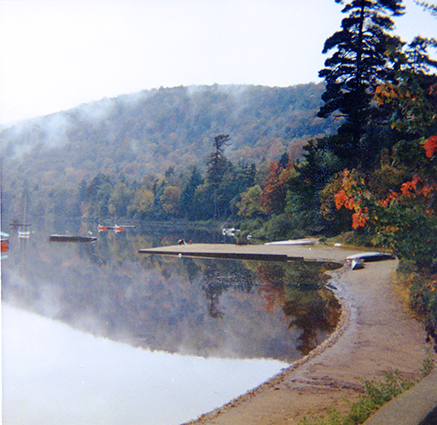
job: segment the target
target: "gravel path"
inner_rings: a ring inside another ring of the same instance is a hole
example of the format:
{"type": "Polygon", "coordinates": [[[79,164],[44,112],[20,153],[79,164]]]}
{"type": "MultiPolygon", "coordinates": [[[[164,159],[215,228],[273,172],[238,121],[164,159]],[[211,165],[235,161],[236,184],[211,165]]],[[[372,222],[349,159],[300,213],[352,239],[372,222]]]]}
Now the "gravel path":
{"type": "MultiPolygon", "coordinates": [[[[378,262],[366,263],[364,269],[352,270],[347,266],[331,273],[331,282],[343,307],[342,317],[335,333],[307,357],[294,364],[259,387],[190,423],[192,425],[240,425],[295,424],[310,411],[318,415],[332,406],[343,412],[348,410],[346,399],[354,401],[362,390],[362,379],[382,379],[384,370],[396,368],[411,378],[418,378],[426,353],[425,330],[402,306],[394,290],[392,277],[397,265],[397,259],[378,262]]],[[[197,253],[236,253],[273,254],[302,257],[306,260],[335,261],[343,262],[346,257],[358,251],[320,245],[276,246],[255,245],[249,246],[194,244],[190,245],[159,248],[153,251],[165,251],[170,254],[193,255],[197,253]]]]}

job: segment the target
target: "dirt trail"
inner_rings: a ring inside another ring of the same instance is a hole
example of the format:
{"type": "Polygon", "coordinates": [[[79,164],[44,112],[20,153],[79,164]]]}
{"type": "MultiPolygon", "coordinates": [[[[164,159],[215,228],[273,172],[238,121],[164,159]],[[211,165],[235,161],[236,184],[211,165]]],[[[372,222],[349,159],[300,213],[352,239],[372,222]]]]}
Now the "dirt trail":
{"type": "MultiPolygon", "coordinates": [[[[328,407],[334,407],[341,411],[348,411],[346,399],[355,400],[362,389],[362,379],[381,379],[385,370],[395,368],[413,378],[418,378],[426,354],[425,333],[421,325],[406,312],[395,293],[391,280],[397,264],[396,260],[367,263],[364,269],[353,271],[346,267],[331,273],[331,281],[343,306],[343,314],[337,330],[330,339],[304,359],[288,368],[259,387],[221,407],[192,421],[190,425],[262,425],[295,424],[310,411],[321,414],[328,407]]],[[[285,253],[293,256],[302,256],[306,259],[342,260],[352,252],[334,248],[302,246],[298,247],[282,246],[226,247],[222,245],[192,245],[194,246],[172,247],[183,255],[195,250],[226,250],[285,253]]]]}

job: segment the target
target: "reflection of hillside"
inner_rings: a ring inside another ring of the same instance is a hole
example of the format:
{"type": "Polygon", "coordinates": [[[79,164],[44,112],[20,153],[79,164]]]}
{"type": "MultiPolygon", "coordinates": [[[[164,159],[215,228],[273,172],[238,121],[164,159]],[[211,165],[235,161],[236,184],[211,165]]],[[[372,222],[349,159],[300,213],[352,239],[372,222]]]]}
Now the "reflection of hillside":
{"type": "Polygon", "coordinates": [[[310,268],[298,269],[287,263],[240,262],[223,260],[206,260],[157,256],[138,256],[136,247],[152,243],[154,236],[127,232],[122,235],[109,234],[100,235],[97,244],[51,244],[41,239],[39,243],[26,246],[25,267],[18,268],[21,253],[18,245],[12,248],[3,272],[3,297],[9,303],[67,323],[82,330],[155,350],[160,350],[205,356],[253,358],[262,357],[293,361],[320,342],[335,325],[338,313],[333,296],[320,289],[316,291],[301,291],[294,282],[307,274],[310,268]]]}

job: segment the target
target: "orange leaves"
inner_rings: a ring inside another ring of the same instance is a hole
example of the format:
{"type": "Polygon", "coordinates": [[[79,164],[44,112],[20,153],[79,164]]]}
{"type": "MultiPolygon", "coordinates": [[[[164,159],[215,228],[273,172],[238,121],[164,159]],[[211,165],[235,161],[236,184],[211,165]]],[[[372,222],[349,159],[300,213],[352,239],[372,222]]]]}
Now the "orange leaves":
{"type": "Polygon", "coordinates": [[[344,207],[349,210],[353,210],[354,212],[352,216],[352,227],[355,229],[365,226],[369,219],[368,211],[367,207],[361,206],[361,202],[360,195],[362,195],[357,187],[358,180],[362,180],[347,170],[343,170],[342,188],[334,196],[335,205],[338,210],[344,207]]]}
{"type": "Polygon", "coordinates": [[[427,158],[431,158],[437,150],[437,135],[433,135],[435,136],[431,136],[425,143],[424,148],[426,150],[426,154],[427,158]]]}
{"type": "Polygon", "coordinates": [[[259,204],[268,212],[282,212],[285,206],[287,190],[287,186],[289,181],[295,172],[294,163],[290,160],[285,168],[276,161],[270,162],[269,169],[270,172],[267,177],[267,181],[264,183],[264,187],[259,204]]]}
{"type": "Polygon", "coordinates": [[[378,204],[384,206],[384,207],[388,207],[391,201],[398,198],[397,197],[400,195],[396,192],[392,191],[390,191],[386,199],[377,201],[378,204]]]}
{"type": "Polygon", "coordinates": [[[355,212],[352,216],[352,226],[355,230],[356,229],[360,227],[364,227],[369,219],[369,217],[367,214],[367,208],[363,207],[365,208],[359,208],[357,212],[355,212]]]}
{"type": "Polygon", "coordinates": [[[354,209],[355,205],[355,201],[353,197],[348,197],[344,190],[340,190],[339,192],[335,194],[334,201],[335,199],[335,205],[338,210],[342,208],[343,206],[346,208],[350,210],[354,209]]]}
{"type": "Polygon", "coordinates": [[[435,195],[435,193],[437,190],[437,183],[432,180],[429,180],[425,182],[419,176],[415,176],[411,181],[404,183],[401,187],[401,192],[404,198],[415,196],[422,196],[428,199],[435,195]]]}
{"type": "Polygon", "coordinates": [[[390,101],[391,99],[396,98],[400,95],[399,94],[395,89],[395,87],[391,84],[387,83],[387,84],[376,87],[374,97],[378,104],[380,106],[390,101]]]}
{"type": "Polygon", "coordinates": [[[422,182],[423,181],[420,177],[416,176],[414,176],[413,180],[410,181],[402,184],[401,188],[401,192],[403,195],[407,195],[413,193],[411,192],[416,192],[418,187],[418,183],[422,182]]]}
{"type": "Polygon", "coordinates": [[[335,205],[338,211],[341,207],[345,206],[346,202],[350,201],[349,200],[349,198],[346,194],[344,190],[340,190],[340,191],[336,193],[334,198],[335,200],[335,205]]]}
{"type": "MultiPolygon", "coordinates": [[[[384,232],[394,234],[409,224],[401,223],[398,218],[403,214],[408,218],[418,214],[426,218],[433,217],[435,200],[437,193],[437,183],[432,179],[426,179],[422,176],[416,175],[409,181],[402,183],[399,192],[391,190],[385,199],[379,199],[370,192],[361,175],[355,170],[350,171],[344,170],[341,185],[334,196],[335,207],[339,210],[344,207],[352,212],[352,228],[357,229],[370,223],[384,232]]],[[[437,136],[435,141],[437,150],[437,136]]]]}

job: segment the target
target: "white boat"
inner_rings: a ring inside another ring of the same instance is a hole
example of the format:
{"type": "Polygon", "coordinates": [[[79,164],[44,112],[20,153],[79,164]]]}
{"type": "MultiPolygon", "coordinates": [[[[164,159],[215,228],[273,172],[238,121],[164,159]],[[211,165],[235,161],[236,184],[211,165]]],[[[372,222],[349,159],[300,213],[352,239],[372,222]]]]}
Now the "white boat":
{"type": "Polygon", "coordinates": [[[312,245],[317,243],[319,239],[309,238],[303,238],[301,239],[289,240],[281,241],[277,241],[266,243],[264,244],[267,245],[312,245]]]}
{"type": "Polygon", "coordinates": [[[18,230],[18,237],[21,238],[29,238],[31,234],[30,230],[26,230],[22,229],[24,230],[18,230]]]}
{"type": "Polygon", "coordinates": [[[20,224],[20,228],[18,231],[18,237],[21,238],[29,238],[31,234],[31,233],[29,229],[30,224],[26,224],[26,215],[27,201],[27,197],[25,197],[24,204],[24,213],[23,222],[24,223],[20,224]]]}
{"type": "Polygon", "coordinates": [[[364,260],[360,258],[355,258],[350,261],[352,271],[353,270],[360,269],[360,268],[364,268],[364,260]]]}
{"type": "Polygon", "coordinates": [[[240,231],[234,228],[222,228],[222,232],[223,236],[235,236],[235,232],[236,232],[240,231]]]}
{"type": "Polygon", "coordinates": [[[392,254],[377,252],[362,252],[364,253],[360,253],[352,255],[347,257],[346,260],[347,261],[351,262],[353,260],[360,259],[364,261],[362,262],[382,261],[386,260],[395,259],[395,256],[392,254]]]}

